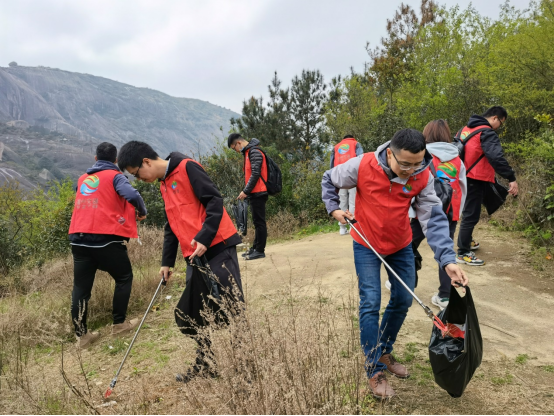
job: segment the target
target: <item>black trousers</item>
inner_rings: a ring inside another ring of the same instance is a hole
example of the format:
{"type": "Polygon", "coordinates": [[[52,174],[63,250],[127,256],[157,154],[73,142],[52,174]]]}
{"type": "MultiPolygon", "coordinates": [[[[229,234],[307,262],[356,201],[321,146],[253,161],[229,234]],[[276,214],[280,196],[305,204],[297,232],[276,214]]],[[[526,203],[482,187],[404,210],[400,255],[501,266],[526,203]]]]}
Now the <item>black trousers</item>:
{"type": "MultiPolygon", "coordinates": [[[[205,307],[215,306],[207,298],[207,289],[195,266],[188,265],[186,271],[186,287],[176,308],[175,315],[177,323],[183,333],[192,336],[198,344],[196,361],[195,366],[208,366],[211,358],[211,341],[207,333],[196,330],[207,325],[201,314],[205,307]],[[188,322],[194,323],[193,328],[188,322]]],[[[241,313],[244,300],[239,263],[235,246],[227,248],[208,261],[211,270],[219,280],[220,294],[227,302],[226,307],[231,312],[241,313]]],[[[214,313],[218,316],[216,307],[214,313]]]]}
{"type": "Polygon", "coordinates": [[[479,222],[481,210],[481,207],[488,182],[467,178],[467,194],[465,203],[462,214],[462,218],[458,238],[458,254],[460,255],[471,251],[471,246],[472,236],[475,225],[479,222]]]}
{"type": "Polygon", "coordinates": [[[266,216],[266,205],[268,198],[268,194],[261,196],[257,197],[253,197],[249,199],[255,231],[255,236],[253,244],[254,249],[259,252],[265,252],[266,243],[267,239],[267,228],[265,216],[266,216]]]}
{"type": "MultiPolygon", "coordinates": [[[[439,280],[440,284],[438,289],[439,297],[444,298],[450,298],[451,280],[447,273],[439,266],[439,280]]],[[[421,243],[425,238],[420,223],[416,218],[411,221],[412,235],[413,233],[412,242],[412,247],[415,253],[421,243]]],[[[457,221],[449,221],[449,234],[451,239],[453,240],[457,224],[457,221]]]]}
{"type": "Polygon", "coordinates": [[[87,309],[91,294],[95,277],[97,270],[107,271],[115,281],[115,287],[113,299],[113,324],[119,324],[125,321],[127,309],[132,287],[133,273],[126,246],[121,243],[113,243],[101,248],[96,248],[77,246],[72,246],[72,251],[74,262],[74,283],[72,297],[71,313],[76,335],[81,336],[87,332],[87,309]]]}

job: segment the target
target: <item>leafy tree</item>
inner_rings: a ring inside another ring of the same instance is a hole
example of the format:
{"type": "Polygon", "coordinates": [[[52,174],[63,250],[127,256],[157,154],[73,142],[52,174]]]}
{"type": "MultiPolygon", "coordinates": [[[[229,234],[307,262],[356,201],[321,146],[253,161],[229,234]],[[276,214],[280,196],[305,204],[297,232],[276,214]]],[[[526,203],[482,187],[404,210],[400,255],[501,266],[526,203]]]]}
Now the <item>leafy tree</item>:
{"type": "Polygon", "coordinates": [[[303,70],[301,76],[295,76],[292,81],[290,92],[290,110],[293,120],[293,133],[295,140],[295,144],[298,143],[297,149],[304,159],[310,158],[321,153],[325,143],[328,143],[329,139],[325,133],[324,122],[324,107],[327,97],[326,90],[327,86],[324,82],[323,75],[317,70],[312,71],[308,70],[303,70]]]}
{"type": "Polygon", "coordinates": [[[422,0],[421,7],[421,14],[419,18],[411,6],[402,3],[392,20],[387,20],[387,36],[381,39],[381,45],[372,49],[367,42],[366,49],[370,57],[370,62],[367,66],[368,73],[376,84],[386,95],[390,106],[393,102],[394,94],[403,83],[413,79],[413,65],[412,58],[418,33],[421,28],[435,20],[435,12],[437,5],[431,0],[422,0]]]}
{"type": "Polygon", "coordinates": [[[258,98],[252,97],[250,99],[243,102],[242,115],[240,118],[232,118],[230,120],[232,128],[246,138],[257,138],[261,140],[265,139],[266,125],[266,109],[264,106],[262,97],[258,98]]]}
{"type": "Polygon", "coordinates": [[[282,89],[280,81],[276,71],[271,83],[268,88],[270,98],[268,105],[266,123],[266,140],[264,144],[273,145],[282,152],[289,153],[293,152],[294,144],[292,118],[290,107],[290,93],[289,89],[282,89]]]}

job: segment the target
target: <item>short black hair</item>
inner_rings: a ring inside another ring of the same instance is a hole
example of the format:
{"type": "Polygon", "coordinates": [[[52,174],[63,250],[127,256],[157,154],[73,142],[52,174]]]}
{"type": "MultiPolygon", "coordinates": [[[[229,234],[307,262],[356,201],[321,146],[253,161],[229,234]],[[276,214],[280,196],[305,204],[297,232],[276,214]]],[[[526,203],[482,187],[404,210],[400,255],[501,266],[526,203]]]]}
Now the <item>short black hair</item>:
{"type": "Polygon", "coordinates": [[[414,129],[403,129],[395,133],[390,143],[390,148],[395,151],[406,150],[414,154],[416,154],[426,149],[425,138],[422,133],[414,129]]]}
{"type": "Polygon", "coordinates": [[[107,161],[114,163],[117,158],[117,148],[112,144],[108,142],[103,142],[97,146],[96,151],[96,156],[97,160],[107,161]]]}
{"type": "Polygon", "coordinates": [[[345,135],[343,138],[343,140],[349,138],[354,138],[355,140],[355,137],[351,135],[345,135]]]}
{"type": "Polygon", "coordinates": [[[500,106],[494,106],[486,110],[482,115],[482,117],[487,118],[493,117],[496,116],[500,119],[507,119],[508,115],[507,111],[504,107],[500,106]]]}
{"type": "Polygon", "coordinates": [[[159,157],[158,155],[150,145],[144,142],[136,141],[130,141],[122,146],[119,152],[118,159],[118,166],[122,171],[129,167],[138,167],[141,165],[144,158],[155,160],[159,157]]]}
{"type": "Polygon", "coordinates": [[[228,147],[231,148],[235,141],[242,139],[243,139],[241,135],[238,133],[233,133],[228,136],[228,147]]]}

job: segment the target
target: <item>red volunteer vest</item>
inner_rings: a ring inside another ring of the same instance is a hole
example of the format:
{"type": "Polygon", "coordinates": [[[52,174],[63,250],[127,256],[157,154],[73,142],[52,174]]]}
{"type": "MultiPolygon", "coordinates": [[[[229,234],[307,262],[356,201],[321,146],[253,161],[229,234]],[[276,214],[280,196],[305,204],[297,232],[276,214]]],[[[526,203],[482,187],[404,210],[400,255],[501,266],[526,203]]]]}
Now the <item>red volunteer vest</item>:
{"type": "Polygon", "coordinates": [[[436,170],[437,176],[440,178],[447,178],[453,190],[452,197],[452,220],[456,221],[460,220],[462,195],[459,179],[459,176],[462,162],[460,158],[457,157],[447,162],[441,162],[439,158],[433,155],[433,164],[436,170]]]}
{"type": "Polygon", "coordinates": [[[90,175],[84,174],[79,179],[69,232],[69,234],[82,233],[115,235],[127,238],[138,238],[137,231],[135,208],[130,203],[117,193],[113,185],[113,180],[115,176],[122,173],[115,170],[105,170],[90,175]]]}
{"type": "MultiPolygon", "coordinates": [[[[264,180],[267,182],[268,173],[267,172],[267,161],[265,156],[263,152],[261,152],[263,160],[262,164],[261,175],[251,193],[267,192],[267,188],[264,180]]],[[[252,174],[251,164],[249,154],[252,149],[250,149],[246,152],[245,159],[244,169],[245,175],[245,185],[247,184],[252,174]]]]}
{"type": "MultiPolygon", "coordinates": [[[[375,153],[364,153],[359,167],[356,200],[356,219],[359,224],[359,229],[364,232],[368,240],[378,253],[385,255],[390,255],[406,247],[412,240],[412,234],[408,212],[412,198],[420,193],[427,185],[430,173],[428,168],[416,175],[410,177],[405,185],[390,181],[387,175],[379,165],[375,153]]],[[[351,232],[352,237],[359,243],[365,246],[364,242],[355,232],[351,232]]]]}
{"type": "Polygon", "coordinates": [[[352,158],[356,157],[356,146],[358,142],[353,138],[345,138],[334,147],[334,165],[335,167],[346,162],[352,158]]]}
{"type": "MultiPolygon", "coordinates": [[[[478,180],[495,183],[495,173],[494,169],[490,164],[486,157],[484,157],[468,172],[467,177],[478,180]]],[[[476,134],[473,138],[472,137],[465,146],[464,162],[466,169],[469,169],[483,153],[481,145],[481,133],[476,134]]],[[[478,129],[489,126],[482,125],[472,128],[464,127],[460,135],[460,139],[463,141],[469,134],[478,129]]]]}
{"type": "MultiPolygon", "coordinates": [[[[160,189],[165,205],[165,209],[170,226],[173,232],[178,238],[184,258],[189,256],[196,250],[189,245],[201,229],[206,217],[206,210],[194,193],[186,169],[186,163],[199,163],[191,159],[184,159],[161,183],[160,189]]],[[[224,207],[223,215],[217,233],[210,246],[213,246],[233,236],[237,231],[224,207]]]]}

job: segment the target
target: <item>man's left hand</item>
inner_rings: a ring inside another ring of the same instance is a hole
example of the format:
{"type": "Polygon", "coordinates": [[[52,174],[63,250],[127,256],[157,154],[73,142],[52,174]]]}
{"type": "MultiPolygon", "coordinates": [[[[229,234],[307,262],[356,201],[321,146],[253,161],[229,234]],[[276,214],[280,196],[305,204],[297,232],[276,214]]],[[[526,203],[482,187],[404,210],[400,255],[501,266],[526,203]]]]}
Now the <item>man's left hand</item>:
{"type": "Polygon", "coordinates": [[[445,266],[445,270],[448,275],[451,279],[453,286],[457,287],[462,286],[466,286],[469,282],[468,278],[464,272],[457,264],[452,263],[445,266]]]}
{"type": "Polygon", "coordinates": [[[147,216],[146,215],[142,215],[142,216],[138,214],[137,213],[136,220],[140,221],[138,222],[145,220],[147,216]]]}
{"type": "Polygon", "coordinates": [[[243,200],[248,197],[247,196],[244,192],[245,191],[242,191],[237,198],[239,200],[243,200]]]}
{"type": "Polygon", "coordinates": [[[207,247],[193,239],[191,242],[191,247],[194,248],[196,247],[195,251],[194,251],[190,257],[190,260],[197,256],[200,257],[205,254],[206,250],[207,252],[207,247]]]}

